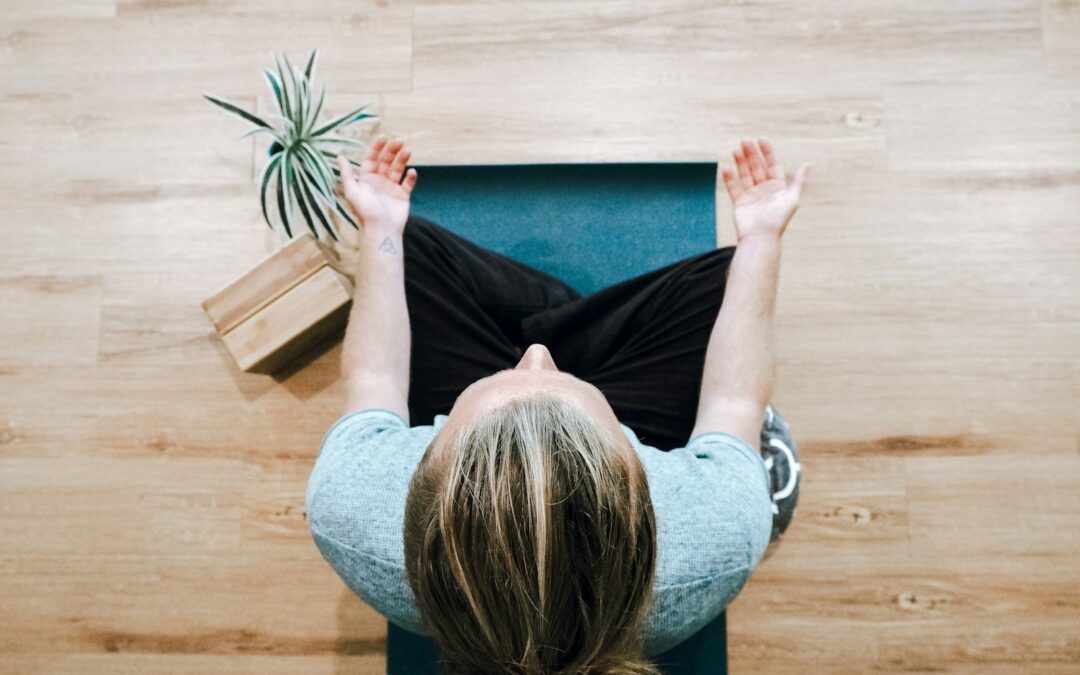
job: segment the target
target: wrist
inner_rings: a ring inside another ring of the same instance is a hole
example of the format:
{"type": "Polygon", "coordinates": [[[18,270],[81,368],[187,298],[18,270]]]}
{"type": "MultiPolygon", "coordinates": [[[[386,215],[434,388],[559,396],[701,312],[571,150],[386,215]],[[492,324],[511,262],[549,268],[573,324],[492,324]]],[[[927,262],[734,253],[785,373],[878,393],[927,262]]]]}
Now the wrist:
{"type": "Polygon", "coordinates": [[[380,244],[388,237],[395,241],[400,241],[403,236],[403,228],[397,228],[386,226],[362,225],[360,229],[361,238],[366,245],[374,242],[377,247],[380,244]]]}
{"type": "Polygon", "coordinates": [[[766,251],[774,251],[778,253],[781,249],[781,238],[779,234],[775,233],[762,233],[747,234],[737,241],[737,250],[742,248],[766,251]]]}
{"type": "Polygon", "coordinates": [[[374,256],[378,258],[400,258],[403,254],[403,231],[391,228],[364,228],[361,233],[359,247],[361,254],[367,256],[374,256]]]}
{"type": "Polygon", "coordinates": [[[403,232],[387,229],[379,229],[367,227],[359,231],[351,254],[350,276],[357,282],[364,278],[380,278],[391,277],[402,271],[404,259],[403,232]]]}

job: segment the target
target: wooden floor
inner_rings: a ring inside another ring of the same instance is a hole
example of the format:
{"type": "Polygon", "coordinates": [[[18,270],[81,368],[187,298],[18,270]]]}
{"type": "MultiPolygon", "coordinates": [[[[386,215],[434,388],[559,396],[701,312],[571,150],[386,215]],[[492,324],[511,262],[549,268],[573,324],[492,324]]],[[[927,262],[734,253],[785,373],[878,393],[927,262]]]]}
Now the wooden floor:
{"type": "MultiPolygon", "coordinates": [[[[777,309],[777,406],[790,422],[804,457],[806,477],[796,522],[730,609],[730,654],[734,673],[972,672],[981,673],[1080,673],[1080,227],[1080,4],[1073,0],[646,2],[219,1],[3,0],[0,18],[0,651],[3,673],[378,673],[385,667],[385,621],[349,593],[318,554],[305,524],[303,489],[321,436],[340,411],[339,340],[276,378],[237,372],[201,311],[200,302],[270,251],[275,243],[261,222],[253,177],[262,157],[241,123],[201,99],[203,91],[267,109],[260,71],[282,49],[296,61],[319,46],[330,115],[367,102],[381,119],[354,127],[359,137],[382,131],[408,139],[417,164],[711,160],[726,157],[740,136],[768,134],[789,161],[814,163],[802,209],[789,229],[777,309]]],[[[719,200],[719,244],[734,243],[726,197],[719,200]]]]}

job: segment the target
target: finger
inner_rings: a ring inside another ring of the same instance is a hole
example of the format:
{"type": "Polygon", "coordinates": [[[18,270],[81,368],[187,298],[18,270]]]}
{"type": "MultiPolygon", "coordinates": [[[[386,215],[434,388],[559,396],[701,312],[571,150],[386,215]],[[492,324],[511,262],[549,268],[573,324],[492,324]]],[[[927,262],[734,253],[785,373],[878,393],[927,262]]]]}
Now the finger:
{"type": "Polygon", "coordinates": [[[724,167],[722,170],[722,178],[729,195],[733,202],[744,193],[739,181],[735,180],[735,176],[731,169],[724,167]]]}
{"type": "Polygon", "coordinates": [[[760,138],[759,143],[765,164],[766,171],[770,179],[784,179],[785,175],[776,155],[775,150],[771,143],[766,138],[760,138]]]}
{"type": "Polygon", "coordinates": [[[343,192],[345,190],[345,186],[351,185],[354,181],[350,163],[343,155],[339,154],[337,157],[337,161],[340,175],[340,180],[343,192]]]}
{"type": "Polygon", "coordinates": [[[742,144],[743,155],[747,158],[747,162],[753,179],[755,184],[764,182],[767,178],[762,157],[755,144],[751,141],[743,139],[742,144]]]}
{"type": "Polygon", "coordinates": [[[379,155],[387,139],[385,134],[380,134],[372,143],[369,147],[368,151],[365,156],[361,166],[361,172],[373,172],[377,165],[379,155]]]}
{"type": "Polygon", "coordinates": [[[375,171],[378,174],[386,176],[391,165],[399,151],[403,147],[404,141],[400,139],[396,139],[386,145],[380,155],[378,165],[375,171]]]}
{"type": "Polygon", "coordinates": [[[741,146],[733,152],[733,156],[741,184],[744,189],[749,189],[754,186],[754,182],[741,146]]]}
{"type": "Polygon", "coordinates": [[[410,167],[406,174],[402,186],[406,193],[410,193],[415,185],[418,177],[416,169],[410,167]]]}
{"type": "Polygon", "coordinates": [[[395,183],[400,183],[407,161],[411,155],[411,151],[404,149],[398,153],[390,167],[387,175],[389,179],[395,183]]]}
{"type": "Polygon", "coordinates": [[[809,170],[810,166],[807,162],[798,167],[795,173],[792,184],[796,189],[796,194],[801,194],[802,187],[809,170]]]}
{"type": "Polygon", "coordinates": [[[340,192],[351,209],[355,212],[357,199],[355,191],[357,185],[350,162],[342,155],[338,154],[338,166],[340,174],[340,192]]]}

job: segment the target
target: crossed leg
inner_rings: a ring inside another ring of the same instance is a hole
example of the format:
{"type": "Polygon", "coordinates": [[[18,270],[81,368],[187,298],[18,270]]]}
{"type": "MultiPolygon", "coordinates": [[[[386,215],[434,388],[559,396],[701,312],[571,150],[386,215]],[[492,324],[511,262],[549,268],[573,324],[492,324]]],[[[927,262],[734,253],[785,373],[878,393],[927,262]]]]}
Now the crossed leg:
{"type": "Polygon", "coordinates": [[[620,421],[633,429],[644,442],[664,450],[685,445],[693,428],[708,338],[723,299],[727,270],[735,247],[718,249],[688,258],[583,297],[558,279],[491,250],[479,246],[422,217],[410,216],[404,234],[406,295],[413,338],[409,407],[413,423],[428,424],[436,414],[447,414],[461,391],[478,379],[517,364],[521,347],[536,342],[547,345],[559,368],[593,384],[604,393],[620,421]]]}

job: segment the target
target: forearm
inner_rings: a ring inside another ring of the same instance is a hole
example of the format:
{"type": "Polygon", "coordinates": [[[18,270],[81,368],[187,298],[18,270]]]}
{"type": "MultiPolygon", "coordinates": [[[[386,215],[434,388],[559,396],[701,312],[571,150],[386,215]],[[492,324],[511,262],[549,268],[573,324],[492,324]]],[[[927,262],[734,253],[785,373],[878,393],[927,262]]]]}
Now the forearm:
{"type": "Polygon", "coordinates": [[[772,352],[773,314],[778,283],[781,249],[780,238],[768,236],[750,236],[744,238],[737,247],[730,266],[722,305],[713,327],[707,347],[698,412],[699,418],[714,406],[747,406],[759,411],[763,422],[765,408],[771,399],[774,371],[772,352]]]}
{"type": "Polygon", "coordinates": [[[361,229],[353,272],[355,289],[343,346],[342,367],[347,386],[352,388],[393,385],[407,402],[411,335],[405,293],[402,235],[396,232],[378,231],[369,232],[361,229]]]}

